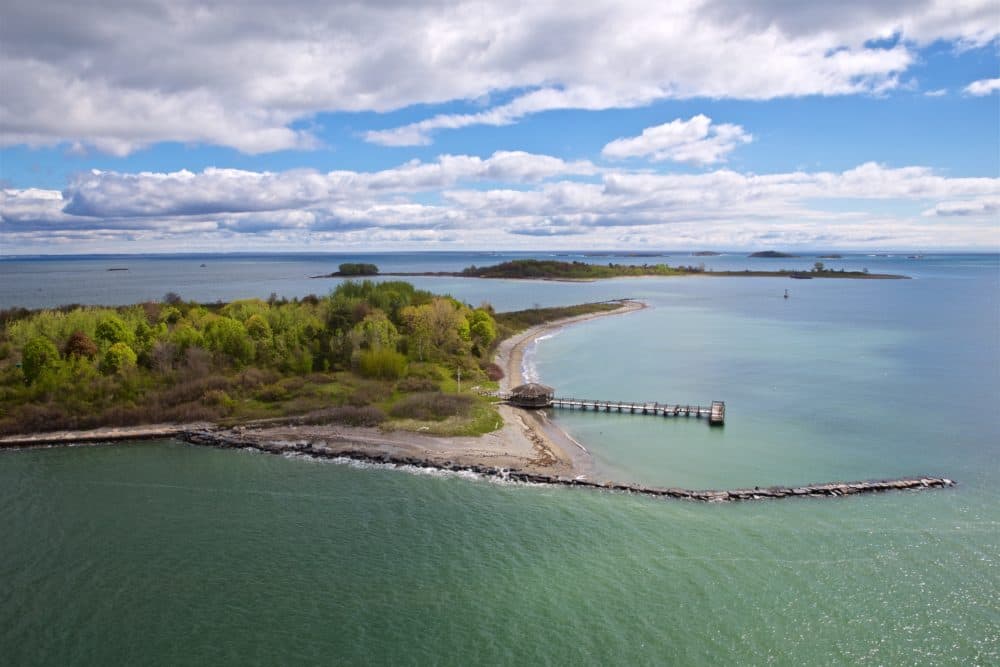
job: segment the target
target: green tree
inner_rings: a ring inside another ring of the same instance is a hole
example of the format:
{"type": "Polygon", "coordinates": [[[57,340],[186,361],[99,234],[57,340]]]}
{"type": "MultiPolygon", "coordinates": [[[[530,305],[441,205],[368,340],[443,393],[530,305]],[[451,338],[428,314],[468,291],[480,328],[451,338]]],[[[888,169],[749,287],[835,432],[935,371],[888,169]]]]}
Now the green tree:
{"type": "Polygon", "coordinates": [[[110,346],[105,353],[101,363],[101,372],[107,375],[115,374],[136,365],[137,359],[136,353],[126,344],[122,342],[117,342],[110,346]]]}
{"type": "Polygon", "coordinates": [[[132,339],[132,335],[125,323],[118,316],[110,315],[101,320],[96,328],[96,338],[110,345],[116,343],[129,343],[132,339]]]}
{"type": "Polygon", "coordinates": [[[253,344],[244,325],[237,320],[227,317],[220,317],[211,321],[205,330],[205,342],[208,349],[225,355],[239,365],[245,365],[253,359],[254,348],[253,344]]]}
{"type": "Polygon", "coordinates": [[[182,355],[188,348],[195,347],[204,347],[204,338],[202,334],[187,322],[182,322],[173,329],[169,336],[169,341],[176,347],[178,352],[182,355]]]}
{"type": "Polygon", "coordinates": [[[29,341],[22,350],[22,371],[26,381],[30,384],[35,381],[45,368],[51,368],[57,366],[59,359],[59,353],[52,341],[44,337],[36,337],[29,341]]]}
{"type": "Polygon", "coordinates": [[[470,328],[470,334],[473,341],[482,352],[487,351],[497,336],[495,321],[488,311],[481,308],[477,308],[470,313],[468,317],[470,328]]]}
{"type": "Polygon", "coordinates": [[[400,337],[397,330],[385,313],[380,310],[376,310],[365,317],[352,331],[352,337],[365,349],[377,349],[386,348],[394,351],[400,337]]]}

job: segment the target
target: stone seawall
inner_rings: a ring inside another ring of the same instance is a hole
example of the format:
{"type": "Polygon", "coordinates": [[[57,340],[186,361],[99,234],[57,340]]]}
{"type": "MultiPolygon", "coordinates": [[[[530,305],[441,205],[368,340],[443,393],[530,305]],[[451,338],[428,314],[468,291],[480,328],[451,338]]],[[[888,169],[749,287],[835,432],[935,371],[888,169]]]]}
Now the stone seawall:
{"type": "Polygon", "coordinates": [[[448,462],[438,464],[416,457],[370,452],[359,449],[314,442],[261,442],[245,436],[205,430],[180,432],[177,437],[190,444],[225,448],[252,449],[275,454],[297,453],[322,458],[343,458],[370,463],[401,465],[460,472],[468,472],[518,482],[600,489],[676,499],[706,502],[725,502],[803,497],[835,497],[900,490],[916,490],[951,487],[956,483],[948,478],[926,476],[884,480],[873,480],[850,482],[837,482],[796,486],[775,486],[728,490],[692,490],[677,488],[661,488],[627,483],[601,482],[520,471],[483,465],[464,465],[448,462]]]}

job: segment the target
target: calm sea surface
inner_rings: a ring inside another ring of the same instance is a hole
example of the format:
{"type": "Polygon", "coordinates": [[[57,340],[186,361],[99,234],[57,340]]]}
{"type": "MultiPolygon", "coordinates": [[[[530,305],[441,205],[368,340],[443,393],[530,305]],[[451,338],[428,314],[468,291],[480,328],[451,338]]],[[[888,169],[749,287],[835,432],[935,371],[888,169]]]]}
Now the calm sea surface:
{"type": "MultiPolygon", "coordinates": [[[[857,255],[827,265],[911,274],[911,281],[800,281],[773,279],[627,279],[585,284],[420,278],[412,282],[475,304],[487,300],[505,309],[633,296],[652,306],[638,313],[589,322],[538,342],[526,369],[569,396],[689,403],[727,401],[727,425],[715,430],[696,420],[557,412],[553,417],[593,452],[596,476],[701,489],[921,474],[944,475],[960,481],[956,489],[840,499],[707,505],[589,491],[501,484],[481,479],[196,448],[171,441],[0,453],[0,664],[209,664],[757,664],[1000,665],[1000,259],[995,255],[929,255],[922,259],[857,255]]],[[[335,281],[308,279],[350,260],[374,261],[384,270],[455,269],[510,257],[443,253],[374,256],[84,258],[0,260],[0,307],[132,302],[174,292],[198,301],[326,292],[335,281]]],[[[635,262],[705,263],[718,268],[808,268],[817,259],[751,260],[742,255],[696,258],[678,255],[635,262]]]]}

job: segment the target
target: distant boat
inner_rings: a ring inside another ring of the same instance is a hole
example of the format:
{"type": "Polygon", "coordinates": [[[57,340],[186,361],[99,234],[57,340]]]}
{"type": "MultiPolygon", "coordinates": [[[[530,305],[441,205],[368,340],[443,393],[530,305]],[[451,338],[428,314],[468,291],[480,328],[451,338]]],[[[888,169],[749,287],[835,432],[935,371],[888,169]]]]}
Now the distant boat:
{"type": "Polygon", "coordinates": [[[203,263],[201,264],[200,265],[201,269],[202,268],[206,267],[206,265],[207,264],[203,263]]]}
{"type": "Polygon", "coordinates": [[[792,273],[788,276],[793,279],[808,280],[814,277],[804,273],[792,273]]]}
{"type": "Polygon", "coordinates": [[[113,268],[108,268],[107,271],[127,271],[130,269],[123,267],[111,267],[113,268]]]}
{"type": "Polygon", "coordinates": [[[784,294],[784,299],[788,299],[789,297],[789,293],[787,289],[785,289],[784,294]]]}

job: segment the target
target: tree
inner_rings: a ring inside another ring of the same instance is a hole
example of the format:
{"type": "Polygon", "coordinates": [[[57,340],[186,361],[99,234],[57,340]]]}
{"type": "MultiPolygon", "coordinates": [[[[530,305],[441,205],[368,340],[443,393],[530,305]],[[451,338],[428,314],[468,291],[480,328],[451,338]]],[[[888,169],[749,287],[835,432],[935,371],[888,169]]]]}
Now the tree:
{"type": "Polygon", "coordinates": [[[83,332],[78,330],[73,332],[67,341],[64,347],[64,353],[66,357],[75,357],[94,358],[98,353],[98,348],[95,342],[83,332]]]}
{"type": "Polygon", "coordinates": [[[824,270],[825,266],[823,262],[819,261],[818,261],[814,263],[814,268],[812,269],[816,272],[820,272],[824,270]]]}
{"type": "Polygon", "coordinates": [[[26,344],[22,351],[22,371],[28,384],[33,383],[46,367],[55,367],[59,359],[59,353],[52,341],[44,337],[35,337],[26,344]]]}
{"type": "Polygon", "coordinates": [[[377,310],[365,317],[352,331],[352,335],[361,347],[368,349],[379,349],[384,348],[395,350],[399,337],[398,331],[382,310],[377,310]]]}
{"type": "Polygon", "coordinates": [[[470,325],[470,334],[473,341],[481,351],[487,350],[495,339],[497,334],[496,331],[495,322],[487,310],[478,308],[470,312],[468,318],[470,325]]]}
{"type": "Polygon", "coordinates": [[[136,365],[137,361],[137,355],[129,346],[122,342],[117,342],[110,346],[106,352],[101,363],[101,372],[107,375],[114,374],[136,365]]]}
{"type": "Polygon", "coordinates": [[[102,320],[96,327],[96,338],[110,344],[121,342],[127,343],[131,341],[132,335],[125,323],[118,317],[114,315],[110,315],[102,320]]]}
{"type": "Polygon", "coordinates": [[[229,357],[238,364],[243,365],[252,360],[254,349],[252,342],[243,324],[236,320],[228,317],[218,317],[210,322],[205,332],[205,341],[209,350],[221,353],[229,357]]]}
{"type": "Polygon", "coordinates": [[[437,298],[427,305],[405,307],[401,313],[410,337],[410,348],[415,351],[420,360],[424,360],[425,356],[433,358],[445,354],[453,354],[463,351],[469,336],[469,322],[461,311],[462,307],[453,300],[446,298],[437,298]]]}

